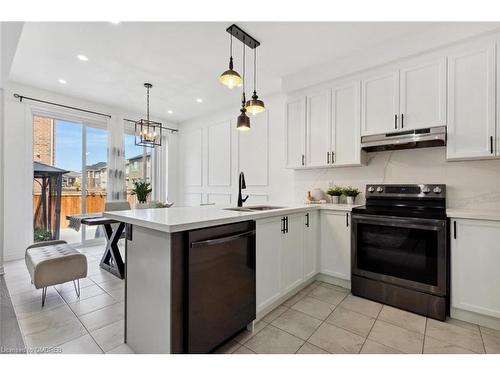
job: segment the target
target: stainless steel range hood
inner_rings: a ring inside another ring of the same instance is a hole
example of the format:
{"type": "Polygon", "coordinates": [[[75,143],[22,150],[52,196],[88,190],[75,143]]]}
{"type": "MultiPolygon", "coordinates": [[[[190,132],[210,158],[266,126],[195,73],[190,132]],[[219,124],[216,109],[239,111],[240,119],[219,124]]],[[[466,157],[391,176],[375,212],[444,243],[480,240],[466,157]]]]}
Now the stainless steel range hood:
{"type": "Polygon", "coordinates": [[[445,125],[440,127],[437,127],[391,133],[366,136],[361,137],[361,145],[362,149],[368,152],[419,148],[428,147],[441,147],[446,145],[446,129],[445,125]]]}

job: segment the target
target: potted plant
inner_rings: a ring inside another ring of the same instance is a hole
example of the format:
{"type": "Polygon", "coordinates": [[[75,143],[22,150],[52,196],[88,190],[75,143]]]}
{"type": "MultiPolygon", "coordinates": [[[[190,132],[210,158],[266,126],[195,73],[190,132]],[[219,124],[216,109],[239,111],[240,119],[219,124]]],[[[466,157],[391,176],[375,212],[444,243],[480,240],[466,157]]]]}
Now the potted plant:
{"type": "Polygon", "coordinates": [[[47,230],[43,228],[35,228],[34,231],[34,242],[41,242],[48,241],[52,239],[52,237],[51,233],[47,230]]]}
{"type": "Polygon", "coordinates": [[[135,208],[148,208],[147,199],[152,190],[150,187],[150,183],[140,180],[136,180],[134,181],[133,182],[134,187],[132,190],[131,194],[137,196],[138,203],[135,208]]]}
{"type": "Polygon", "coordinates": [[[347,204],[353,205],[356,197],[360,194],[360,191],[356,188],[349,186],[343,189],[343,193],[347,198],[347,204]]]}
{"type": "Polygon", "coordinates": [[[343,188],[342,188],[338,186],[333,186],[335,187],[332,187],[327,190],[327,194],[331,197],[331,203],[334,204],[338,204],[340,196],[343,194],[343,188]]]}

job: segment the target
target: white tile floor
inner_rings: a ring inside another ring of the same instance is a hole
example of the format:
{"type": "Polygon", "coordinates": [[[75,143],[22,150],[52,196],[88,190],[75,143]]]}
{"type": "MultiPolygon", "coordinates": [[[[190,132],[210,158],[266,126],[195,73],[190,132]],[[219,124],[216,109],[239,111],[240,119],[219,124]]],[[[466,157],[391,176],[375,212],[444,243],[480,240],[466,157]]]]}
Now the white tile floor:
{"type": "Polygon", "coordinates": [[[87,256],[88,264],[88,277],[80,280],[81,292],[81,298],[77,299],[72,282],[48,288],[46,303],[44,308],[41,307],[41,290],[36,290],[31,284],[24,260],[5,263],[5,278],[28,352],[37,353],[86,353],[90,354],[101,353],[132,353],[131,349],[124,343],[124,281],[119,279],[100,268],[99,263],[104,249],[103,245],[78,249],[87,256]]]}
{"type": "MultiPolygon", "coordinates": [[[[452,319],[442,322],[427,318],[388,306],[353,296],[346,289],[320,282],[314,282],[257,322],[253,333],[244,331],[218,349],[217,353],[251,354],[260,353],[290,353],[305,354],[350,353],[500,353],[500,331],[452,319]]],[[[5,278],[28,351],[62,353],[133,353],[124,342],[124,282],[98,267],[103,251],[103,245],[79,249],[87,256],[89,269],[88,278],[81,280],[81,299],[76,298],[72,283],[49,288],[45,307],[41,309],[41,292],[32,286],[23,260],[5,264],[6,273],[5,278]]]]}

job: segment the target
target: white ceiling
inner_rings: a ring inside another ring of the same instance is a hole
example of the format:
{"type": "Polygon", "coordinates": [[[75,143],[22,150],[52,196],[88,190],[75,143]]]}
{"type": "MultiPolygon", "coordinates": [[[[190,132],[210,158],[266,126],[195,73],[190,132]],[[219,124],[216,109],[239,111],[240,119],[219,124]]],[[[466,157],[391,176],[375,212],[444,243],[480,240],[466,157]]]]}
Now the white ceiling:
{"type": "MultiPolygon", "coordinates": [[[[63,23],[35,22],[25,24],[10,74],[12,81],[139,112],[145,111],[145,95],[144,82],[151,82],[154,86],[151,92],[151,111],[153,115],[176,122],[180,122],[234,105],[236,117],[240,100],[240,90],[228,90],[218,82],[218,76],[228,65],[229,36],[225,31],[230,22],[145,23],[141,22],[115,24],[98,22],[63,23]],[[85,54],[90,61],[84,62],[75,58],[79,54],[85,54]],[[68,84],[62,85],[57,81],[62,77],[68,84]],[[196,98],[202,98],[204,103],[197,103],[196,98]]],[[[258,52],[258,92],[265,101],[265,95],[280,91],[282,77],[354,55],[368,49],[374,49],[424,32],[431,36],[433,28],[438,32],[443,32],[443,23],[312,23],[308,22],[294,23],[255,22],[237,24],[261,42],[258,52]]],[[[460,28],[470,28],[471,33],[496,28],[499,24],[462,23],[460,28]]],[[[235,69],[241,73],[241,43],[234,42],[235,69]]],[[[251,70],[247,70],[247,92],[251,92],[251,70]]],[[[247,68],[252,61],[247,53],[247,68]]]]}

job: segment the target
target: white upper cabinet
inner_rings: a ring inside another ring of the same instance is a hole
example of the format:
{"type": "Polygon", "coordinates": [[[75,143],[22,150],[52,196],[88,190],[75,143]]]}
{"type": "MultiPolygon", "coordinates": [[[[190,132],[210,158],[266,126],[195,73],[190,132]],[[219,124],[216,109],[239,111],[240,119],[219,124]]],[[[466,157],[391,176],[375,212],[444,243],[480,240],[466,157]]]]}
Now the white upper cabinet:
{"type": "Polygon", "coordinates": [[[462,47],[455,53],[448,56],[448,117],[447,140],[447,159],[478,159],[491,158],[495,156],[495,140],[496,136],[495,127],[495,42],[484,42],[462,47]]]}
{"type": "Polygon", "coordinates": [[[400,129],[407,130],[446,125],[446,58],[440,58],[430,61],[409,65],[400,70],[400,129]]]}
{"type": "Polygon", "coordinates": [[[359,165],[364,163],[364,151],[361,151],[360,140],[360,129],[361,112],[360,105],[361,101],[360,88],[360,82],[356,81],[351,83],[333,88],[331,96],[332,102],[331,108],[332,112],[330,147],[330,153],[328,157],[331,164],[336,166],[353,165],[359,165]]]}
{"type": "Polygon", "coordinates": [[[287,168],[310,168],[336,166],[358,165],[365,164],[364,153],[360,148],[360,126],[361,106],[360,81],[356,81],[337,86],[332,89],[325,89],[311,93],[301,99],[290,101],[287,105],[287,168]],[[303,108],[303,103],[307,104],[303,108]],[[301,138],[303,134],[306,138],[301,138]],[[298,134],[290,134],[294,132],[298,134]]]}
{"type": "Polygon", "coordinates": [[[307,129],[306,138],[307,142],[306,153],[306,166],[314,167],[327,166],[330,162],[330,133],[331,125],[330,116],[331,112],[330,108],[331,102],[330,95],[331,91],[328,89],[307,96],[307,129]]]}
{"type": "Polygon", "coordinates": [[[306,101],[305,97],[300,97],[286,103],[286,168],[299,168],[305,166],[305,146],[306,124],[306,101]]]}
{"type": "Polygon", "coordinates": [[[459,309],[497,318],[500,318],[500,293],[498,289],[500,282],[500,248],[498,244],[500,239],[500,222],[481,220],[460,220],[453,220],[454,228],[451,243],[451,309],[459,309]]]}
{"type": "Polygon", "coordinates": [[[413,61],[406,63],[399,68],[367,78],[362,81],[362,107],[361,134],[366,135],[381,134],[446,125],[446,58],[437,58],[429,61],[413,61]]]}
{"type": "Polygon", "coordinates": [[[399,71],[395,70],[373,76],[362,81],[362,103],[361,134],[365,135],[380,134],[399,130],[399,71]]]}

